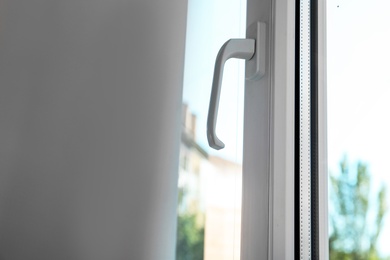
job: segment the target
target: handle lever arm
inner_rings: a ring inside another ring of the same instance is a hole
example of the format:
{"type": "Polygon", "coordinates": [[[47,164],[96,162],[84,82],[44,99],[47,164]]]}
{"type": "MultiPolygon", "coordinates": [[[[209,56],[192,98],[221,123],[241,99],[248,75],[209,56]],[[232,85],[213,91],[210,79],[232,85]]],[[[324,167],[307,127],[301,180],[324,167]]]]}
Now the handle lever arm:
{"type": "Polygon", "coordinates": [[[248,60],[252,58],[255,53],[255,39],[230,39],[223,45],[218,53],[216,60],[214,71],[214,75],[212,85],[212,90],[210,100],[208,116],[207,125],[207,136],[210,147],[211,147],[217,150],[224,148],[224,143],[217,137],[216,132],[216,124],[218,112],[219,102],[220,97],[223,74],[224,65],[227,60],[231,58],[235,58],[248,60]]]}

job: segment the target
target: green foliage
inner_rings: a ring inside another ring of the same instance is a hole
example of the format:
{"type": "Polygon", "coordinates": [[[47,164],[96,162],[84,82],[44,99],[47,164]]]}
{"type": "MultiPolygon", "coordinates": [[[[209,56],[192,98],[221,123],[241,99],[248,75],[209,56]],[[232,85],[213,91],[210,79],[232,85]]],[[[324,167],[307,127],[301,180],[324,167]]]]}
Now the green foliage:
{"type": "MultiPolygon", "coordinates": [[[[179,212],[178,216],[177,229],[176,259],[177,260],[203,260],[204,248],[204,226],[197,221],[199,214],[196,214],[196,212],[190,212],[188,209],[183,212],[179,212]]],[[[185,193],[183,189],[179,189],[179,206],[183,203],[185,197],[185,193]]]]}
{"type": "Polygon", "coordinates": [[[350,171],[346,157],[340,162],[340,173],[336,176],[332,174],[330,178],[332,203],[334,209],[330,217],[330,226],[331,233],[329,238],[330,254],[330,259],[345,260],[358,260],[362,259],[377,260],[381,259],[378,253],[377,246],[377,241],[381,231],[384,217],[387,211],[386,194],[386,187],[382,184],[376,197],[376,203],[370,203],[371,183],[371,177],[367,169],[367,165],[361,162],[358,162],[356,171],[350,171]],[[369,213],[375,213],[375,221],[368,221],[369,213]]]}
{"type": "Polygon", "coordinates": [[[186,214],[179,215],[178,220],[177,238],[176,257],[177,260],[203,260],[204,244],[204,227],[198,227],[195,214],[186,213],[186,214]]]}

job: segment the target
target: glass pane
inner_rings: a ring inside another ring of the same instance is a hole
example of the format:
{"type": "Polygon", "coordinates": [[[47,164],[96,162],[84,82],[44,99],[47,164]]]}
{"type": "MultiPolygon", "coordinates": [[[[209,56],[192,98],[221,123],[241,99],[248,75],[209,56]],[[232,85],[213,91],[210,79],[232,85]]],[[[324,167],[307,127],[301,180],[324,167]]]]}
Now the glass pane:
{"type": "Polygon", "coordinates": [[[329,184],[329,225],[330,259],[390,259],[390,214],[389,210],[390,180],[389,160],[390,134],[390,80],[389,76],[390,60],[390,0],[328,0],[327,5],[327,66],[328,106],[328,134],[329,184]]]}
{"type": "Polygon", "coordinates": [[[215,59],[220,47],[230,38],[244,38],[246,25],[246,0],[189,0],[188,7],[187,34],[184,81],[182,130],[182,138],[180,150],[179,179],[178,183],[179,191],[177,240],[176,259],[204,260],[239,259],[240,250],[242,147],[244,78],[244,61],[230,60],[225,65],[217,126],[217,132],[219,136],[225,143],[225,148],[218,151],[209,148],[206,135],[206,124],[215,59]]]}

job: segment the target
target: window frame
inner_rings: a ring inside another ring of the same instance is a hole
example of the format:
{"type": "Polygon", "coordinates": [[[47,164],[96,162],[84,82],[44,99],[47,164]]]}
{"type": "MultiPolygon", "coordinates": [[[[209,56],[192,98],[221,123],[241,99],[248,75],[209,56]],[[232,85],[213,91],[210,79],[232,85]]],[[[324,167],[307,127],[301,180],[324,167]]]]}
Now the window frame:
{"type": "Polygon", "coordinates": [[[294,200],[295,188],[294,156],[295,138],[294,134],[295,116],[295,2],[287,0],[248,0],[247,26],[256,21],[266,22],[268,31],[269,54],[268,67],[265,77],[256,83],[246,82],[244,126],[243,196],[242,249],[241,259],[294,259],[295,253],[295,221],[294,216],[295,204],[294,200]],[[245,176],[251,176],[256,185],[245,184],[245,176]],[[262,97],[255,88],[268,88],[269,92],[264,91],[262,97]],[[268,190],[265,193],[258,192],[263,188],[268,190]],[[268,251],[264,252],[264,244],[267,245],[268,251]],[[267,219],[267,223],[262,222],[258,219],[267,219]],[[245,200],[245,192],[250,199],[245,200]],[[268,109],[265,116],[263,108],[268,109]],[[266,162],[261,160],[266,157],[266,162]]]}

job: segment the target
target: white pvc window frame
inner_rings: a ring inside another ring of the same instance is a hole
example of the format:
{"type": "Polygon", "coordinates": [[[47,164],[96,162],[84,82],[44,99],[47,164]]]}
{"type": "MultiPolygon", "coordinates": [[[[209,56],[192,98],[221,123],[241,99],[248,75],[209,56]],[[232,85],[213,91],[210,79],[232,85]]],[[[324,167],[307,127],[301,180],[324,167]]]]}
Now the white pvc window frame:
{"type": "MultiPolygon", "coordinates": [[[[326,0],[300,0],[300,32],[299,47],[300,51],[309,52],[304,54],[300,53],[300,65],[304,67],[300,69],[300,76],[307,76],[310,80],[303,79],[300,83],[300,97],[301,103],[300,112],[304,116],[308,115],[309,119],[303,127],[308,126],[317,129],[308,131],[313,137],[308,139],[306,135],[302,138],[308,143],[302,145],[302,139],[299,144],[304,151],[300,151],[300,185],[299,189],[300,217],[299,222],[300,242],[299,253],[300,259],[329,259],[328,232],[328,181],[327,158],[327,107],[326,84],[326,0]],[[302,167],[302,158],[308,160],[309,167],[302,167]],[[306,87],[314,91],[312,95],[305,96],[306,87]],[[310,101],[302,106],[302,102],[306,102],[305,97],[310,101]],[[314,119],[309,114],[314,113],[314,119]],[[309,158],[304,156],[310,154],[309,158]],[[311,162],[313,158],[316,163],[311,162]],[[315,217],[311,219],[310,215],[315,217]],[[313,163],[313,167],[309,165],[313,163]]],[[[302,122],[301,125],[300,134],[307,135],[307,131],[302,128],[302,122]]],[[[308,118],[301,118],[304,122],[308,118]]]]}
{"type": "MultiPolygon", "coordinates": [[[[243,197],[250,198],[248,203],[244,201],[243,210],[242,259],[294,259],[300,249],[296,240],[296,234],[300,227],[296,225],[295,213],[297,202],[295,182],[296,175],[295,168],[295,107],[295,72],[296,30],[295,26],[296,12],[296,1],[282,0],[278,1],[266,0],[248,0],[247,26],[257,20],[268,23],[269,35],[269,55],[267,76],[256,84],[252,83],[246,84],[246,92],[253,92],[246,94],[245,105],[244,156],[244,175],[261,176],[264,183],[257,183],[260,178],[251,178],[254,187],[244,192],[243,197]],[[264,219],[259,221],[261,209],[269,214],[265,218],[269,225],[265,226],[264,219]],[[269,92],[263,91],[264,96],[257,96],[256,88],[268,88],[269,92]],[[261,108],[267,110],[266,115],[262,114],[261,108]],[[253,138],[260,139],[264,138],[263,142],[253,140],[253,138]],[[259,157],[267,159],[262,161],[259,157]]],[[[316,254],[320,260],[329,258],[328,245],[328,214],[327,205],[328,201],[327,186],[328,178],[327,163],[326,106],[326,41],[325,14],[326,0],[318,0],[316,4],[318,9],[316,14],[317,24],[318,57],[317,61],[318,99],[318,133],[318,202],[318,228],[317,232],[318,246],[316,254]]],[[[309,242],[302,247],[311,247],[309,242]]]]}
{"type": "Polygon", "coordinates": [[[295,88],[295,2],[290,0],[248,0],[247,26],[257,21],[266,23],[268,32],[267,49],[269,54],[266,61],[267,65],[265,76],[257,82],[246,82],[245,91],[244,140],[243,183],[242,241],[241,260],[264,259],[294,259],[295,246],[294,241],[294,140],[295,114],[294,110],[295,88]]]}
{"type": "Polygon", "coordinates": [[[327,0],[318,0],[318,44],[318,140],[319,150],[318,152],[319,182],[319,254],[320,260],[325,260],[329,259],[328,222],[328,171],[327,148],[327,109],[326,64],[326,8],[327,0]]]}

